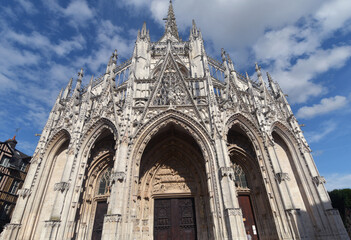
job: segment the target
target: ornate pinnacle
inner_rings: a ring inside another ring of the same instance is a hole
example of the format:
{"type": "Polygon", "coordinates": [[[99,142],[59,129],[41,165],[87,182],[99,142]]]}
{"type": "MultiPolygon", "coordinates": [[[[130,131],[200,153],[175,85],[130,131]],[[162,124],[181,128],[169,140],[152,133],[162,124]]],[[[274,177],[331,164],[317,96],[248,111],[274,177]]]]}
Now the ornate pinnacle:
{"type": "Polygon", "coordinates": [[[63,96],[62,96],[64,99],[67,98],[71,90],[73,79],[74,78],[70,78],[69,82],[65,89],[63,93],[63,96]]]}
{"type": "Polygon", "coordinates": [[[81,81],[82,81],[83,75],[84,77],[83,68],[81,68],[80,72],[78,74],[78,79],[76,80],[81,81]]]}
{"type": "Polygon", "coordinates": [[[117,63],[118,56],[117,49],[115,49],[113,54],[112,55],[112,63],[115,64],[117,63]]]}
{"type": "Polygon", "coordinates": [[[165,33],[168,32],[179,40],[179,36],[176,22],[175,15],[173,10],[172,1],[170,0],[169,5],[169,6],[167,17],[168,18],[163,19],[166,20],[165,29],[165,33]]]}
{"type": "Polygon", "coordinates": [[[273,80],[270,74],[267,72],[267,76],[269,85],[274,94],[276,95],[278,94],[278,90],[276,85],[273,80]]]}
{"type": "Polygon", "coordinates": [[[144,22],[142,27],[141,34],[142,38],[144,36],[146,36],[147,32],[146,26],[146,22],[144,22]]]}
{"type": "Polygon", "coordinates": [[[192,20],[192,24],[191,35],[192,35],[196,36],[197,34],[197,29],[196,24],[194,19],[192,20]]]}
{"type": "Polygon", "coordinates": [[[224,62],[226,61],[226,53],[224,49],[222,47],[221,51],[221,55],[223,63],[224,62]]]}
{"type": "Polygon", "coordinates": [[[257,73],[257,77],[258,75],[259,79],[262,75],[260,68],[258,65],[257,61],[255,64],[255,69],[257,73]]]}

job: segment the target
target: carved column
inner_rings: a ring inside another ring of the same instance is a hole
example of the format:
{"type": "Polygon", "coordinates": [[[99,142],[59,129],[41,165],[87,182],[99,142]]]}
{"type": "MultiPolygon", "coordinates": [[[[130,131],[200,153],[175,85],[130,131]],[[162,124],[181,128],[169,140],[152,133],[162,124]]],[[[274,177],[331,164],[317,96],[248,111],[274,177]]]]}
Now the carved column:
{"type": "Polygon", "coordinates": [[[116,152],[113,171],[111,175],[111,179],[112,183],[111,190],[110,200],[107,213],[105,216],[104,224],[103,228],[102,239],[112,239],[117,238],[120,233],[120,228],[119,226],[122,218],[123,206],[125,183],[125,178],[126,174],[125,172],[128,147],[127,137],[124,137],[121,142],[116,152]]]}
{"type": "Polygon", "coordinates": [[[227,228],[228,236],[225,237],[228,239],[239,239],[246,240],[247,238],[241,209],[239,205],[238,199],[236,194],[236,190],[234,182],[234,172],[230,164],[229,154],[225,143],[223,139],[215,139],[219,163],[221,165],[219,171],[219,177],[221,186],[222,194],[224,205],[224,216],[227,228]]]}

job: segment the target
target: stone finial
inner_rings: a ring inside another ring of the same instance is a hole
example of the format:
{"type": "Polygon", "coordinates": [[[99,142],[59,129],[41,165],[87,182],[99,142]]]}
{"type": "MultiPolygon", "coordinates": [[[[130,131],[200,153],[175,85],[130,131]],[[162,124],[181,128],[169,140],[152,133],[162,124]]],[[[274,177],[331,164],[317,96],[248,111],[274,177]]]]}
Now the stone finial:
{"type": "Polygon", "coordinates": [[[267,72],[266,75],[267,73],[267,77],[269,86],[276,97],[278,95],[278,91],[277,87],[270,74],[267,72]]]}
{"type": "Polygon", "coordinates": [[[80,90],[83,76],[84,76],[83,68],[82,67],[79,73],[78,71],[78,77],[75,89],[75,92],[80,90]]]}
{"type": "Polygon", "coordinates": [[[146,36],[147,35],[146,22],[144,22],[141,30],[141,36],[142,38],[146,36]]]}
{"type": "Polygon", "coordinates": [[[118,56],[117,49],[115,49],[113,54],[112,55],[112,60],[113,62],[112,61],[113,64],[117,64],[118,56]]]}
{"type": "Polygon", "coordinates": [[[73,78],[70,78],[69,82],[65,89],[63,93],[62,98],[65,99],[68,97],[72,87],[73,78]]]}
{"type": "Polygon", "coordinates": [[[81,81],[84,75],[83,68],[81,68],[80,72],[78,74],[78,81],[81,81]]]}
{"type": "Polygon", "coordinates": [[[222,61],[225,62],[226,62],[226,53],[224,49],[222,47],[221,49],[221,53],[222,61]]]}
{"type": "Polygon", "coordinates": [[[195,21],[193,18],[192,23],[192,27],[190,31],[190,36],[194,36],[194,37],[198,36],[198,32],[195,21]]]}
{"type": "Polygon", "coordinates": [[[261,69],[258,65],[257,61],[255,64],[255,70],[257,74],[258,78],[262,77],[262,74],[260,69],[261,69]]]}

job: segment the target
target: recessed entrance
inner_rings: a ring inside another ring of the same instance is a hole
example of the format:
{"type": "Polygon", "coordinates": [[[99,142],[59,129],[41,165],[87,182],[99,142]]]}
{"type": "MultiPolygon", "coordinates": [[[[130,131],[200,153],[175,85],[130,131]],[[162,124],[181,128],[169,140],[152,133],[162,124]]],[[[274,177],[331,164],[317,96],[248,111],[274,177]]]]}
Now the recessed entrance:
{"type": "Polygon", "coordinates": [[[196,226],[195,211],[194,198],[173,198],[171,199],[155,199],[154,204],[154,240],[196,240],[196,226]]]}
{"type": "Polygon", "coordinates": [[[106,201],[101,201],[97,202],[95,218],[93,229],[92,238],[92,240],[99,240],[101,239],[103,226],[104,216],[107,212],[107,210],[108,206],[106,201]]]}
{"type": "Polygon", "coordinates": [[[238,197],[240,208],[241,206],[242,211],[244,224],[245,226],[245,230],[248,231],[251,236],[253,240],[258,240],[258,235],[256,227],[256,225],[252,208],[250,197],[249,195],[239,195],[238,197]]]}

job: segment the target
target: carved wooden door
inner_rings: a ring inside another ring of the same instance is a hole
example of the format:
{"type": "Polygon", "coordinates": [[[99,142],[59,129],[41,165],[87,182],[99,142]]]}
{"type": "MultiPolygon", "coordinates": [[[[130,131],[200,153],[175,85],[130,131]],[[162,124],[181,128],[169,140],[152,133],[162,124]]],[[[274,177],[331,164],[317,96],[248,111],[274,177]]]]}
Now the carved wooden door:
{"type": "Polygon", "coordinates": [[[238,196],[239,200],[239,204],[242,210],[243,215],[243,219],[246,231],[249,230],[251,237],[252,235],[252,240],[257,240],[259,239],[257,230],[254,217],[253,211],[249,195],[240,195],[238,196]]]}
{"type": "Polygon", "coordinates": [[[95,217],[94,222],[92,236],[92,240],[101,240],[102,234],[103,224],[104,220],[104,216],[107,212],[107,208],[108,206],[106,201],[100,201],[98,202],[97,203],[95,217]]]}
{"type": "Polygon", "coordinates": [[[196,240],[196,224],[195,215],[194,198],[175,198],[173,199],[155,199],[154,218],[154,240],[196,240]]]}

